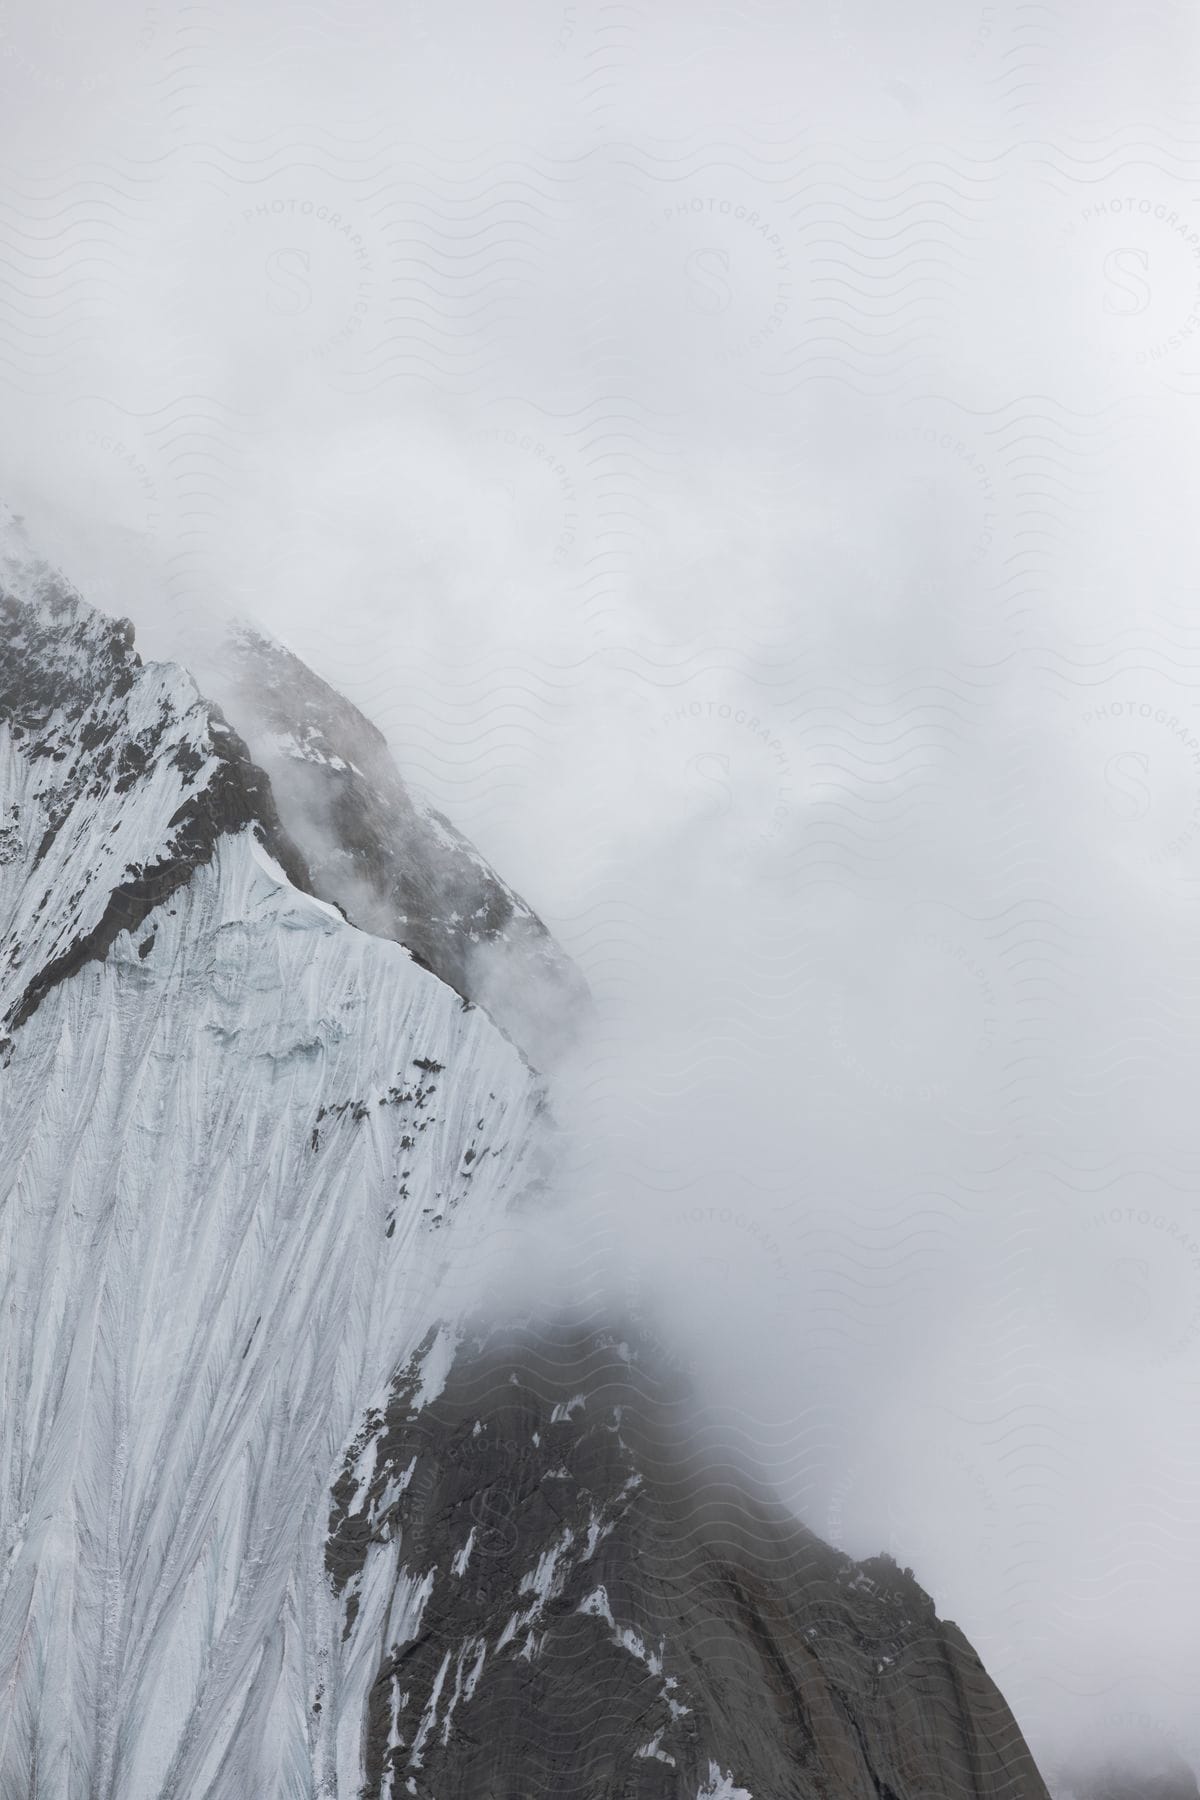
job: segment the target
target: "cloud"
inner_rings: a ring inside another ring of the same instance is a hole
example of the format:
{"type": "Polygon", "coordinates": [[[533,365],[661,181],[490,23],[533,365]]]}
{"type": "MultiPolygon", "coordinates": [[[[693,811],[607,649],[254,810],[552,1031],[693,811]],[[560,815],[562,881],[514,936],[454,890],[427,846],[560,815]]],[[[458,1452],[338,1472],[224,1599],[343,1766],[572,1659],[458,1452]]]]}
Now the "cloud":
{"type": "Polygon", "coordinates": [[[3,216],[3,486],[94,599],[132,615],[153,654],[187,653],[217,614],[251,611],[383,727],[410,782],[469,834],[575,954],[598,997],[595,1030],[555,1074],[565,1150],[555,1280],[608,1283],[653,1316],[711,1393],[752,1422],[785,1490],[815,1526],[853,1548],[892,1547],[971,1634],[1048,1767],[1064,1765],[1105,1719],[1143,1720],[1193,1763],[1200,1313],[1194,919],[1200,827],[1192,418],[1200,369],[1200,233],[1188,125],[1186,14],[930,4],[917,14],[851,4],[808,17],[772,4],[619,10],[535,0],[514,16],[467,1],[301,15],[259,1],[236,11],[126,7],[97,27],[77,6],[5,21],[11,199],[3,216]]]}

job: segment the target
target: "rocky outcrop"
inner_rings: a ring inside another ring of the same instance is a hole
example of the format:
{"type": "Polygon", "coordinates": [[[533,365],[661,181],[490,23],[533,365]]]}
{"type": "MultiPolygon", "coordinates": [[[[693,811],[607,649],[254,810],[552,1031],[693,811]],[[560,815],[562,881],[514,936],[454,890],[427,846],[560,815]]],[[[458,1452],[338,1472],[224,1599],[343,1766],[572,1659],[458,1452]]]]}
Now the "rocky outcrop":
{"type": "Polygon", "coordinates": [[[133,625],[98,614],[54,570],[30,552],[18,527],[9,522],[0,539],[0,721],[3,725],[3,860],[26,869],[12,908],[0,921],[0,1043],[4,1049],[54,985],[108,952],[120,932],[134,930],[210,859],[221,835],[250,827],[297,887],[311,886],[302,859],[280,825],[269,783],[222,716],[178,669],[144,663],[133,647],[133,625]]]}
{"type": "Polygon", "coordinates": [[[223,705],[268,773],[284,825],[304,853],[318,895],[339,905],[353,922],[374,934],[397,939],[467,1001],[481,1004],[538,1066],[546,1066],[573,1037],[588,1001],[587,985],[533,911],[443,815],[416,802],[397,768],[380,730],[280,643],[245,625],[232,633],[210,672],[223,705]]]}
{"type": "Polygon", "coordinates": [[[775,1800],[928,1800],[929,1796],[1046,1800],[1046,1791],[1010,1711],[958,1627],[941,1619],[915,1579],[884,1557],[857,1564],[813,1536],[720,1448],[672,1378],[648,1370],[624,1340],[566,1329],[465,1339],[438,1397],[423,1402],[425,1345],[358,1438],[335,1486],[326,1561],[349,1627],[382,1545],[398,1543],[399,1632],[385,1634],[368,1704],[365,1795],[528,1800],[569,1794],[583,1800],[694,1800],[703,1795],[775,1800]]]}

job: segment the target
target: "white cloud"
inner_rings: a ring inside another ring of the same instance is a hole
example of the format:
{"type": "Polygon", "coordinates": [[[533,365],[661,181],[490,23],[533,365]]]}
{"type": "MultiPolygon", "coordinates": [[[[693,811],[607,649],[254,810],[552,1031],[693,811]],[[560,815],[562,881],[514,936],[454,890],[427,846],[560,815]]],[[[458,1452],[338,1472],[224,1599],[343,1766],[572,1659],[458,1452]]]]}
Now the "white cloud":
{"type": "Polygon", "coordinates": [[[4,487],[100,603],[133,612],[151,649],[185,648],[215,610],[251,609],[381,723],[405,771],[546,915],[597,990],[597,1032],[559,1081],[571,1172],[565,1253],[656,1300],[714,1392],[757,1419],[781,1480],[815,1525],[861,1549],[888,1541],[971,1634],[1050,1763],[1116,1713],[1145,1719],[1194,1759],[1200,1236],[1195,1190],[1194,906],[1200,867],[1200,664],[1192,577],[1200,246],[1184,9],[963,8],[604,7],[536,0],[516,13],[462,3],[304,12],[257,3],[233,9],[107,8],[103,33],[76,7],[4,19],[8,183],[0,319],[4,487]]]}

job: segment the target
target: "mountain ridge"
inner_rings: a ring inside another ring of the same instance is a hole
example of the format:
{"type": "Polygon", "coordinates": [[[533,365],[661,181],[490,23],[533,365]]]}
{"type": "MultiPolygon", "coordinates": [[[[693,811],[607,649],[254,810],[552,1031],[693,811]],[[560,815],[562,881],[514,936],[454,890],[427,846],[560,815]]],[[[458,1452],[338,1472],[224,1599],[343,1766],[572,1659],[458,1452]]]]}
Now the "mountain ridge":
{"type": "Polygon", "coordinates": [[[394,937],[466,999],[483,1006],[539,1067],[554,1062],[574,1039],[591,1000],[583,978],[533,910],[442,814],[416,800],[409,790],[378,727],[282,644],[258,627],[244,622],[234,625],[206,669],[226,711],[244,735],[257,762],[267,771],[284,824],[306,853],[316,892],[340,905],[353,922],[379,935],[394,937]]]}
{"type": "Polygon", "coordinates": [[[138,657],[128,623],[98,615],[12,534],[0,546],[0,805],[0,993],[10,1025],[0,1086],[0,1259],[11,1277],[0,1321],[0,1380],[10,1426],[0,1453],[0,1792],[43,1800],[508,1800],[570,1793],[578,1800],[1046,1800],[1014,1719],[963,1636],[886,1557],[855,1564],[808,1531],[708,1426],[663,1360],[601,1319],[504,1327],[478,1323],[511,1221],[552,1194],[546,1088],[519,1039],[584,998],[542,923],[446,823],[414,806],[374,727],[263,638],[252,664],[287,674],[237,731],[184,670],[138,657]],[[509,933],[533,1002],[498,1025],[471,996],[475,952],[509,933]],[[310,785],[276,805],[293,762],[310,785]]]}
{"type": "Polygon", "coordinates": [[[337,1629],[322,1557],[329,1484],[364,1415],[432,1324],[461,1310],[494,1258],[488,1244],[543,1176],[545,1087],[513,1044],[397,942],[365,933],[283,868],[263,812],[270,788],[239,785],[227,812],[212,713],[179,669],[135,661],[127,627],[102,620],[29,555],[6,558],[8,697],[0,724],[5,840],[0,899],[6,1006],[51,972],[11,1032],[0,1092],[0,1260],[8,1273],[0,1362],[8,1426],[0,1459],[0,1792],[65,1800],[286,1799],[358,1790],[356,1669],[377,1620],[368,1602],[349,1640],[337,1629]],[[180,812],[217,777],[216,797],[199,805],[201,843],[180,842],[180,812]],[[311,1712],[316,1682],[337,1704],[311,1712]]]}
{"type": "Polygon", "coordinates": [[[397,1380],[387,1406],[352,1448],[335,1491],[326,1564],[349,1613],[379,1541],[400,1540],[396,1590],[409,1615],[403,1640],[381,1657],[370,1692],[365,1796],[395,1795],[579,1796],[579,1800],[677,1800],[716,1791],[766,1800],[816,1800],[820,1796],[1006,1795],[1012,1800],[1045,1800],[1046,1790],[1009,1709],[958,1626],[942,1619],[914,1576],[883,1555],[860,1562],[826,1544],[788,1512],[672,1372],[592,1321],[483,1330],[464,1339],[436,1395],[421,1399],[422,1351],[397,1380]]]}
{"type": "MultiPolygon", "coordinates": [[[[51,765],[62,779],[38,784],[29,794],[40,830],[30,872],[41,876],[37,900],[9,919],[6,935],[4,1029],[9,1033],[33,1013],[48,988],[94,957],[103,956],[121,930],[132,930],[209,856],[219,834],[252,825],[299,889],[311,885],[301,857],[279,824],[268,782],[251,762],[246,747],[181,669],[165,664],[144,664],[134,648],[132,623],[98,614],[47,565],[10,557],[0,560],[0,714],[26,765],[51,765]],[[41,915],[54,916],[54,896],[85,849],[97,862],[72,898],[66,928],[53,943],[46,941],[41,915]],[[141,801],[152,811],[153,858],[121,863],[116,851],[123,836],[120,813],[132,817],[141,801]],[[19,968],[25,971],[22,990],[13,992],[12,977],[19,968]],[[136,728],[126,729],[136,706],[136,728]]],[[[6,770],[5,828],[10,859],[15,857],[24,805],[15,763],[6,770]]]]}

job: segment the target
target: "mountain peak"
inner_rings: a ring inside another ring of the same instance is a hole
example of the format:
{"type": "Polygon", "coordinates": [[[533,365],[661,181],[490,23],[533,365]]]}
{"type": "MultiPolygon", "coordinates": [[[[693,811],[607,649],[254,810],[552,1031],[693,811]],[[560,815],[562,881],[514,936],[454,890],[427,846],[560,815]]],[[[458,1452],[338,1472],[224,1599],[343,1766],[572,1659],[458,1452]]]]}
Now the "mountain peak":
{"type": "Polygon", "coordinates": [[[132,930],[210,858],[221,834],[250,828],[298,887],[308,887],[307,871],[279,824],[268,782],[252,763],[245,746],[184,670],[172,664],[142,663],[129,620],[110,618],[90,606],[61,576],[34,556],[14,551],[11,527],[0,563],[0,703],[4,852],[0,889],[9,878],[0,919],[0,1021],[7,1044],[55,984],[107,951],[121,932],[132,930]]]}
{"type": "Polygon", "coordinates": [[[407,786],[380,729],[284,645],[251,624],[235,626],[206,676],[271,782],[284,826],[303,851],[316,892],[363,929],[401,942],[466,1001],[481,1005],[535,1063],[544,1067],[570,1042],[590,1001],[585,981],[536,914],[446,817],[419,800],[407,786]]]}

